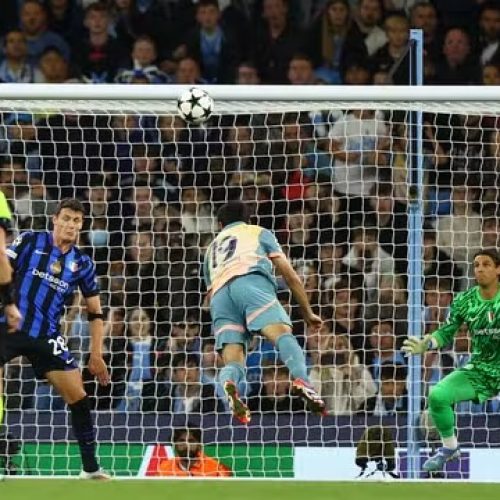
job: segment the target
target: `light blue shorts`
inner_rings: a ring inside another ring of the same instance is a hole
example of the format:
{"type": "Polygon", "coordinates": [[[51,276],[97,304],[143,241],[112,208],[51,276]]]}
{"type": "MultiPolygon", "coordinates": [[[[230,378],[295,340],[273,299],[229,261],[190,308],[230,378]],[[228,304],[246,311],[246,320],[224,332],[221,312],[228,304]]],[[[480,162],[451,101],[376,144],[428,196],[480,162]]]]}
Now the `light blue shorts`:
{"type": "Polygon", "coordinates": [[[277,298],[274,283],[264,276],[257,273],[254,273],[235,278],[216,292],[211,301],[211,312],[216,342],[216,349],[221,350],[225,344],[242,344],[246,350],[254,333],[258,333],[265,327],[272,324],[284,324],[292,326],[290,318],[277,298]]]}

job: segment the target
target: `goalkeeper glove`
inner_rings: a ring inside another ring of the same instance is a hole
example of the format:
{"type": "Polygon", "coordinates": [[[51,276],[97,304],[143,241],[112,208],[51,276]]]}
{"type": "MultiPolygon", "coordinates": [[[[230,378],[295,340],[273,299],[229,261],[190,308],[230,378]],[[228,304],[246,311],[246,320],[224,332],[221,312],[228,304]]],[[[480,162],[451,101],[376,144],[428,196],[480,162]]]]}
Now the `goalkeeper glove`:
{"type": "Polygon", "coordinates": [[[422,354],[436,346],[431,335],[425,335],[423,338],[409,337],[404,341],[401,349],[407,356],[414,355],[422,354]]]}

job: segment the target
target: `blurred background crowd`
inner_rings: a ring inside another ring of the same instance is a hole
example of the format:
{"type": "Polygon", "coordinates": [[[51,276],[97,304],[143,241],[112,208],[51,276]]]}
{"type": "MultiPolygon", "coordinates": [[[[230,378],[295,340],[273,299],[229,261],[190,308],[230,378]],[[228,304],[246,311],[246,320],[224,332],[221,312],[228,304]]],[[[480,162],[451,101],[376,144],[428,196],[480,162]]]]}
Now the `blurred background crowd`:
{"type": "MultiPolygon", "coordinates": [[[[295,332],[307,354],[312,379],[334,415],[389,415],[406,412],[407,364],[399,349],[407,330],[407,111],[355,109],[284,113],[272,109],[213,116],[204,126],[191,126],[175,115],[111,113],[41,114],[0,111],[0,185],[16,215],[16,231],[49,229],[52,210],[60,198],[73,195],[85,201],[88,215],[80,243],[96,260],[106,315],[105,351],[113,383],[100,389],[85,370],[86,388],[97,410],[194,414],[227,411],[216,377],[221,361],[215,352],[209,313],[203,306],[201,267],[205,250],[216,230],[215,210],[228,199],[245,199],[256,223],[274,231],[304,281],[311,302],[325,321],[320,334],[308,333],[286,286],[278,279],[279,297],[291,315],[295,332]]],[[[396,0],[306,0],[174,1],[164,0],[66,1],[3,0],[0,33],[4,40],[0,79],[6,82],[177,83],[405,84],[408,69],[405,54],[410,26],[424,29],[426,82],[446,84],[499,84],[500,8],[498,2],[463,0],[431,2],[396,0]]],[[[471,258],[480,247],[499,247],[499,188],[500,133],[498,118],[486,112],[475,114],[426,113],[424,117],[425,221],[423,257],[424,323],[428,332],[444,321],[454,293],[472,285],[471,258]]],[[[247,380],[241,387],[253,412],[304,412],[301,402],[289,397],[290,377],[269,344],[256,338],[247,362],[247,380]]],[[[44,383],[35,383],[30,370],[19,359],[7,368],[7,407],[55,411],[65,406],[44,383]]],[[[469,338],[461,331],[453,350],[426,355],[423,377],[427,387],[469,358],[469,338]]],[[[80,297],[76,295],[61,326],[72,350],[84,367],[90,341],[80,297]]],[[[482,405],[462,406],[462,411],[498,411],[498,399],[482,405]]]]}
{"type": "Polygon", "coordinates": [[[66,82],[108,83],[251,84],[408,84],[408,62],[406,56],[409,28],[422,28],[425,42],[425,81],[429,84],[500,84],[499,61],[500,8],[497,0],[452,0],[426,1],[404,0],[72,0],[3,0],[0,32],[3,42],[0,72],[0,81],[61,83],[66,82]]]}

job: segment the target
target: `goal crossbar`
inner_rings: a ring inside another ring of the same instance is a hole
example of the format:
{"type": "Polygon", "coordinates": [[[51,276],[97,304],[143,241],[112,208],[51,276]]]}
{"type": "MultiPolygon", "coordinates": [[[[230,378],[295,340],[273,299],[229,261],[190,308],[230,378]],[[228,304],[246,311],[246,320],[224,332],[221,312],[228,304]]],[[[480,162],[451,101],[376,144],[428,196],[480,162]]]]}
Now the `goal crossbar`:
{"type": "MultiPolygon", "coordinates": [[[[479,111],[483,114],[492,114],[500,112],[500,91],[499,87],[469,86],[427,86],[423,87],[401,86],[349,86],[223,85],[200,85],[199,87],[207,91],[216,102],[216,113],[238,112],[237,102],[245,102],[245,109],[256,107],[264,101],[280,102],[282,111],[293,104],[290,110],[301,111],[300,101],[307,103],[307,110],[324,109],[325,103],[334,104],[336,109],[349,108],[419,110],[433,112],[454,112],[471,113],[479,111]]],[[[66,108],[75,111],[89,110],[89,102],[99,102],[98,107],[102,110],[123,110],[139,112],[156,112],[171,113],[176,111],[175,103],[179,95],[191,86],[181,85],[120,85],[106,84],[102,85],[68,84],[57,85],[43,84],[1,84],[0,89],[0,109],[27,109],[41,111],[51,108],[66,108]],[[72,102],[67,107],[62,102],[72,102]],[[101,101],[107,102],[101,106],[101,101]]]]}

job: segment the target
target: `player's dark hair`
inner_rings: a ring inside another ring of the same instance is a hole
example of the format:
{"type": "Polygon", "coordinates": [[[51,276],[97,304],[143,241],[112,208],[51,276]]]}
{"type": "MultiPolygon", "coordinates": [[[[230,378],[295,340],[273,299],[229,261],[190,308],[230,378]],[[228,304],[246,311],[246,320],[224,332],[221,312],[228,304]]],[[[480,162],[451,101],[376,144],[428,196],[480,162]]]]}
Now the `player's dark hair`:
{"type": "Polygon", "coordinates": [[[236,222],[240,222],[249,223],[250,217],[248,210],[246,206],[243,202],[239,201],[232,201],[221,206],[217,213],[217,218],[218,222],[222,224],[223,227],[236,222]]]}
{"type": "Polygon", "coordinates": [[[185,434],[187,435],[185,436],[192,435],[200,444],[201,442],[201,431],[199,428],[195,427],[187,426],[189,427],[182,427],[174,429],[172,440],[174,444],[175,443],[181,441],[181,437],[185,434]]]}
{"type": "Polygon", "coordinates": [[[479,256],[487,256],[491,258],[495,265],[496,266],[500,266],[500,256],[497,250],[495,249],[489,248],[491,249],[483,249],[479,251],[474,255],[474,259],[479,256]]]}
{"type": "Polygon", "coordinates": [[[81,212],[85,216],[85,209],[83,204],[79,200],[72,198],[65,198],[59,202],[55,211],[55,215],[58,216],[63,209],[68,209],[72,210],[76,212],[81,212]]]}

